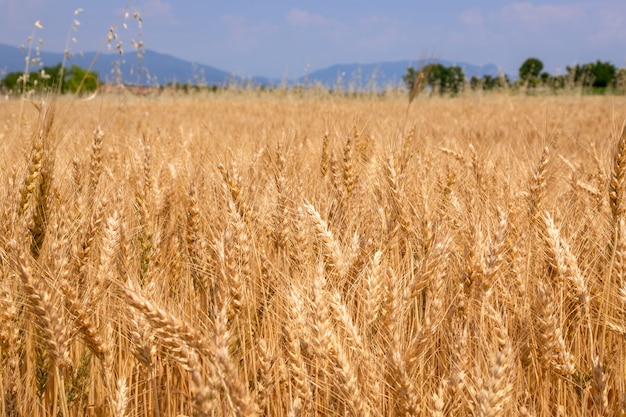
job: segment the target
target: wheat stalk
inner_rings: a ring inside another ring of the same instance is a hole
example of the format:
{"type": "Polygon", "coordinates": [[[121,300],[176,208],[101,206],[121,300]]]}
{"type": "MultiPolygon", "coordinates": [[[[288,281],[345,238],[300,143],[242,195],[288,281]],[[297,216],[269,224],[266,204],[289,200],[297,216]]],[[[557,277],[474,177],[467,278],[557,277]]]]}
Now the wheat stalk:
{"type": "Polygon", "coordinates": [[[626,209],[624,206],[624,189],[625,185],[624,180],[626,177],[626,128],[622,133],[617,142],[616,148],[613,159],[613,165],[610,178],[609,189],[610,205],[614,220],[622,217],[626,209]]]}

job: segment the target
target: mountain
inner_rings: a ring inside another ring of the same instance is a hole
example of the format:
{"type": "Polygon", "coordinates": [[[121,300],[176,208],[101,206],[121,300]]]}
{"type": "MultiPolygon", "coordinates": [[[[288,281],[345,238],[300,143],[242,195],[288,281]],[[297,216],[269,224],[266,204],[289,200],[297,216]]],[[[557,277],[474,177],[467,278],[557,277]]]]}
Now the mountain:
{"type": "MultiPolygon", "coordinates": [[[[77,65],[86,69],[94,62],[92,70],[96,71],[105,82],[116,82],[120,76],[125,83],[132,84],[163,85],[171,82],[213,85],[225,85],[233,82],[239,84],[251,82],[257,85],[279,85],[281,81],[265,77],[255,77],[245,79],[211,66],[189,62],[169,55],[146,50],[140,63],[135,53],[127,53],[122,56],[116,53],[102,53],[88,52],[81,55],[70,56],[66,66],[77,65]]],[[[380,89],[390,86],[403,85],[402,78],[409,66],[418,67],[420,62],[406,60],[406,61],[383,62],[364,64],[340,64],[317,70],[297,79],[286,81],[287,85],[320,85],[330,88],[336,88],[361,90],[366,89],[380,89]]],[[[27,52],[12,46],[0,44],[0,79],[5,73],[24,71],[27,52]]],[[[446,66],[457,65],[463,68],[466,77],[489,75],[494,76],[500,75],[498,68],[492,64],[480,66],[443,60],[430,60],[425,63],[440,63],[446,66]]],[[[39,54],[43,66],[54,66],[63,61],[63,53],[43,52],[39,54]]],[[[28,70],[33,71],[40,67],[36,66],[28,70]]],[[[33,50],[31,58],[36,57],[33,50]]]]}
{"type": "MultiPolygon", "coordinates": [[[[92,70],[97,72],[102,80],[106,82],[116,82],[119,66],[119,73],[125,83],[158,84],[162,85],[172,82],[214,85],[222,85],[231,82],[241,82],[242,80],[229,73],[207,65],[197,64],[174,57],[170,55],[158,53],[151,50],[145,50],[142,61],[138,61],[136,53],[127,53],[122,56],[116,53],[103,53],[87,52],[81,55],[70,56],[66,66],[77,65],[86,69],[94,62],[92,70]]],[[[16,47],[0,44],[0,74],[4,73],[24,71],[27,52],[16,47]]],[[[42,52],[39,55],[44,66],[54,66],[63,61],[63,53],[42,52]]],[[[39,66],[29,68],[29,71],[35,71],[39,66]]],[[[35,57],[34,50],[31,54],[31,59],[35,57]]]]}
{"type": "MultiPolygon", "coordinates": [[[[405,60],[407,61],[382,62],[366,64],[340,64],[315,71],[298,79],[298,83],[305,85],[318,84],[331,88],[339,86],[344,89],[353,88],[357,90],[403,85],[402,76],[406,74],[408,67],[419,68],[419,62],[405,60]]],[[[481,66],[464,63],[433,59],[423,64],[439,63],[445,66],[459,65],[468,79],[474,76],[480,77],[484,75],[499,76],[500,72],[499,68],[492,64],[481,66]]]]}

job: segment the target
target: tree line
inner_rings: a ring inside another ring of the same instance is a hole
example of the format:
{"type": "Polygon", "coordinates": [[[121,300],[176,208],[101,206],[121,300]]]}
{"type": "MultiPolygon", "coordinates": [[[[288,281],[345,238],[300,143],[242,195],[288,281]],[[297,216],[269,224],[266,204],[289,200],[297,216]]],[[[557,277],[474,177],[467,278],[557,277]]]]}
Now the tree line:
{"type": "Polygon", "coordinates": [[[519,89],[524,88],[530,91],[542,89],[555,92],[566,88],[579,87],[593,93],[602,94],[608,92],[615,92],[624,93],[626,85],[626,68],[619,69],[611,63],[598,60],[594,62],[581,65],[567,66],[565,75],[553,75],[544,71],[544,64],[540,59],[532,57],[525,60],[518,70],[518,79],[513,82],[504,74],[499,76],[485,75],[481,77],[473,76],[467,80],[461,67],[457,66],[445,66],[439,63],[428,64],[418,69],[409,66],[403,80],[409,91],[413,91],[416,80],[421,79],[420,88],[427,88],[431,93],[446,94],[456,94],[465,89],[475,90],[495,90],[507,88],[519,89]]]}
{"type": "MultiPolygon", "coordinates": [[[[518,70],[518,79],[512,82],[506,74],[495,76],[486,74],[481,77],[473,76],[467,79],[461,66],[445,66],[439,63],[432,63],[419,68],[409,67],[402,79],[409,91],[413,91],[416,80],[420,80],[419,89],[427,89],[433,94],[457,94],[467,89],[473,90],[524,89],[528,91],[546,90],[555,92],[567,88],[578,87],[599,95],[607,92],[626,93],[626,68],[618,68],[610,62],[599,61],[566,67],[566,74],[554,75],[544,71],[544,64],[540,59],[532,57],[525,60],[518,70]]],[[[87,93],[95,91],[100,86],[100,80],[97,72],[84,69],[76,65],[66,68],[60,64],[50,67],[45,67],[29,73],[17,72],[8,73],[0,82],[0,89],[3,93],[20,94],[30,92],[87,93]]]]}
{"type": "Polygon", "coordinates": [[[0,88],[6,91],[6,93],[19,94],[30,92],[44,93],[53,92],[65,93],[92,92],[96,90],[100,84],[99,76],[97,72],[84,69],[77,65],[73,65],[68,68],[64,68],[61,63],[55,66],[45,66],[38,70],[27,73],[21,72],[9,72],[0,82],[0,88]]]}

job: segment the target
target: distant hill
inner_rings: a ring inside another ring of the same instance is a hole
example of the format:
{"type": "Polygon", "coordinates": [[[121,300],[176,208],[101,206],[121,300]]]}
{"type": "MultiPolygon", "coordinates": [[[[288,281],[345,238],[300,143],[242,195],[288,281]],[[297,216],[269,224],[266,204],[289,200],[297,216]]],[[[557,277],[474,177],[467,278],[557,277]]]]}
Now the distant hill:
{"type": "MultiPolygon", "coordinates": [[[[197,64],[168,55],[146,50],[140,63],[135,53],[127,53],[121,56],[116,53],[102,53],[96,59],[92,69],[97,72],[104,81],[114,83],[118,78],[118,69],[124,83],[131,84],[163,85],[172,82],[213,85],[224,85],[234,82],[239,84],[249,82],[260,85],[278,85],[282,81],[264,77],[253,77],[249,79],[243,79],[228,72],[207,65],[197,64]]],[[[322,85],[326,87],[361,90],[374,88],[379,89],[391,86],[398,86],[402,84],[402,78],[409,66],[418,67],[419,61],[405,61],[383,62],[364,64],[340,64],[317,70],[297,79],[287,81],[287,85],[322,85]]],[[[26,52],[17,47],[0,44],[0,79],[4,73],[24,71],[26,52]]],[[[475,75],[481,77],[486,74],[494,76],[500,75],[498,69],[494,64],[480,66],[443,60],[431,60],[427,63],[437,62],[447,66],[457,65],[462,67],[467,78],[475,75]]],[[[87,52],[83,54],[70,57],[67,66],[76,65],[87,69],[96,56],[96,52],[87,52]]],[[[40,52],[41,63],[45,66],[54,66],[63,61],[63,53],[40,52]]],[[[38,68],[29,68],[32,72],[38,68]]],[[[30,58],[35,56],[33,51],[30,58]]]]}
{"type": "MultiPolygon", "coordinates": [[[[144,54],[143,59],[139,62],[135,53],[127,53],[122,56],[116,53],[102,53],[96,59],[93,68],[105,82],[114,82],[117,78],[116,72],[118,67],[124,83],[137,84],[166,84],[170,82],[189,83],[195,84],[202,83],[210,85],[221,85],[241,80],[229,73],[207,65],[197,64],[168,55],[148,50],[144,54]]],[[[24,70],[26,53],[19,48],[0,44],[0,72],[15,72],[24,70]]],[[[96,56],[96,52],[87,52],[81,55],[71,56],[66,66],[77,65],[84,68],[88,68],[96,56]]],[[[40,52],[41,61],[44,66],[54,66],[63,61],[63,53],[40,52]]],[[[38,68],[30,68],[31,72],[38,68]]],[[[34,57],[33,51],[30,58],[34,57]]]]}

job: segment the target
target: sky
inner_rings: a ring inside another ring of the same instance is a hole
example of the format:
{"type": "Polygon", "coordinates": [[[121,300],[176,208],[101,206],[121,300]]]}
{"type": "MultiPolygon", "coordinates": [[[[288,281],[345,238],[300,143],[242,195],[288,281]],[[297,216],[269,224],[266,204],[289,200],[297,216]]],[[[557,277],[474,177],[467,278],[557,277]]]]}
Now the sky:
{"type": "Polygon", "coordinates": [[[60,0],[0,0],[0,43],[17,46],[25,44],[30,36],[46,51],[62,52],[67,48],[74,53],[108,49],[107,35],[112,26],[117,37],[112,46],[121,40],[124,53],[132,53],[132,41],[142,41],[146,48],[244,76],[264,76],[278,78],[292,78],[336,64],[408,60],[419,63],[420,58],[436,58],[479,65],[495,64],[508,74],[516,74],[520,65],[527,57],[537,57],[545,63],[545,70],[553,74],[565,73],[565,66],[599,60],[609,61],[619,67],[626,67],[626,0],[555,0],[549,1],[443,0],[426,2],[414,0],[356,1],[329,0],[197,1],[180,0],[96,1],[60,0]],[[133,17],[136,12],[142,21],[141,27],[133,17]],[[34,27],[38,20],[42,29],[34,27]]]}

